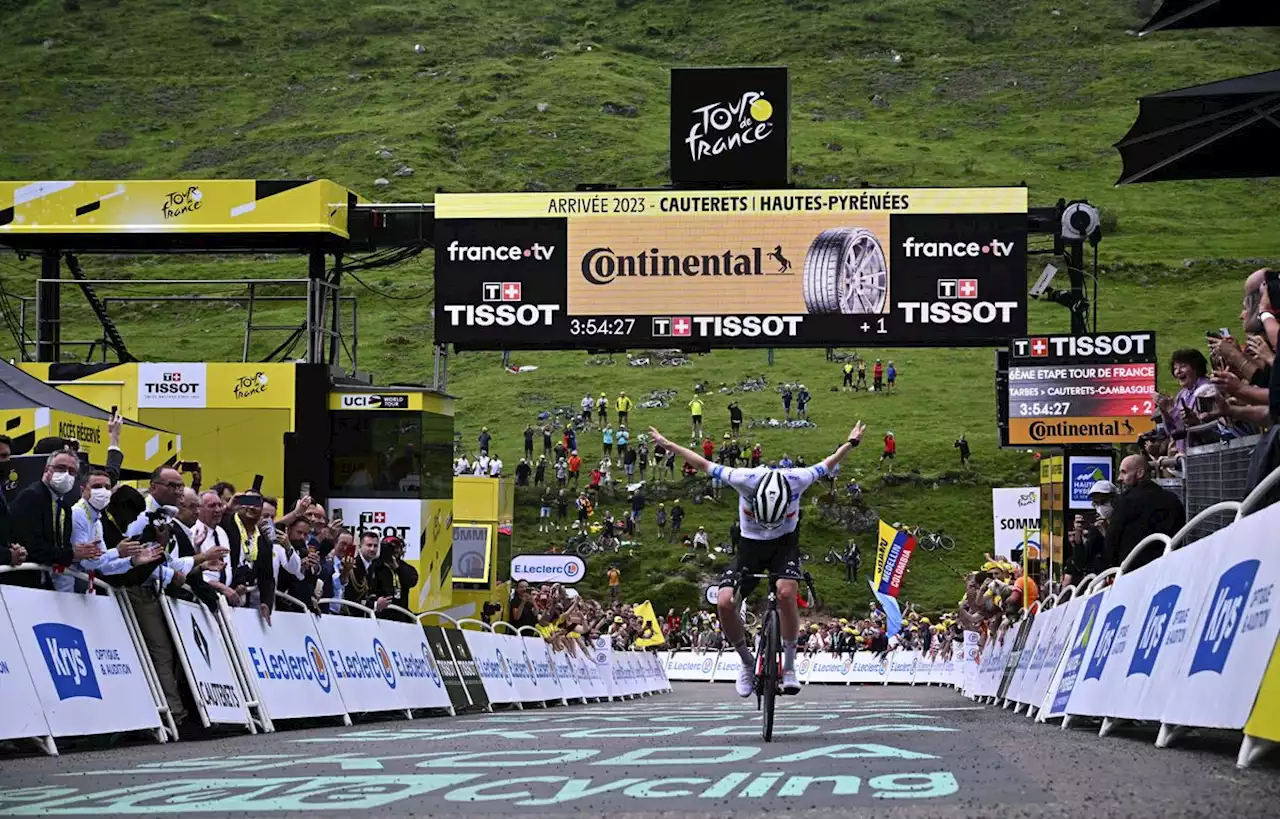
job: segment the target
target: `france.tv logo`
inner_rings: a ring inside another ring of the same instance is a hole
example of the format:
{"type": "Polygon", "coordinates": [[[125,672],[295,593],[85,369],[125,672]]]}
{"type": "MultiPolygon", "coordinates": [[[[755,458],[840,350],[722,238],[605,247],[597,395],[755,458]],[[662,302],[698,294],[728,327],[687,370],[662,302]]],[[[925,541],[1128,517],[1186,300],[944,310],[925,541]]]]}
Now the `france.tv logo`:
{"type": "Polygon", "coordinates": [[[83,633],[80,629],[61,623],[42,623],[34,626],[33,630],[60,701],[78,697],[102,699],[100,688],[92,665],[91,656],[83,633]]]}
{"type": "Polygon", "coordinates": [[[1243,611],[1260,565],[1260,560],[1252,559],[1237,564],[1222,574],[1212,598],[1211,606],[1190,667],[1189,676],[1202,671],[1211,671],[1221,674],[1225,665],[1242,619],[1243,611]]]}

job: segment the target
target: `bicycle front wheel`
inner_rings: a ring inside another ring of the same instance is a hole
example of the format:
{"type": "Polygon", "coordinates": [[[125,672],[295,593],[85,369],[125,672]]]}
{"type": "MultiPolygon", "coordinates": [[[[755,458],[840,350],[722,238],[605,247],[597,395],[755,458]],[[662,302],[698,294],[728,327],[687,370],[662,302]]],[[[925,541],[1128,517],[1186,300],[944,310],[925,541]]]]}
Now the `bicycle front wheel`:
{"type": "Polygon", "coordinates": [[[942,535],[939,539],[940,544],[945,551],[953,551],[955,547],[955,542],[953,538],[947,535],[942,535]]]}
{"type": "Polygon", "coordinates": [[[773,732],[775,701],[780,683],[779,677],[780,629],[777,611],[766,612],[764,627],[762,631],[759,684],[762,688],[763,708],[762,739],[767,742],[771,741],[773,732]]]}

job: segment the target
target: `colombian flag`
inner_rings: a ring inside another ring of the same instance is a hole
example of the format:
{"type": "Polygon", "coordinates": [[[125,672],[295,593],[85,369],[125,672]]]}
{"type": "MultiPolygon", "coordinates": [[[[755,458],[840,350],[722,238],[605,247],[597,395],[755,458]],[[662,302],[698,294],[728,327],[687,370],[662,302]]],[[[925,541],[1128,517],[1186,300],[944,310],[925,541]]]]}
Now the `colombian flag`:
{"type": "Polygon", "coordinates": [[[907,532],[898,530],[881,520],[880,522],[876,569],[873,581],[873,587],[877,592],[896,598],[899,594],[904,576],[916,543],[914,536],[907,532]]]}

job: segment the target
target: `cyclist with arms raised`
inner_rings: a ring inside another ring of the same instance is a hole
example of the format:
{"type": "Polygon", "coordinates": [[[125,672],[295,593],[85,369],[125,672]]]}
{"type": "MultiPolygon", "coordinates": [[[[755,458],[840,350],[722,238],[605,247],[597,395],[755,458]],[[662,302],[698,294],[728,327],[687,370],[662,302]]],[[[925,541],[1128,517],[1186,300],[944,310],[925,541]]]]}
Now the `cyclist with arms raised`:
{"type": "Polygon", "coordinates": [[[718,605],[721,627],[726,639],[740,655],[743,665],[736,684],[737,694],[746,698],[753,693],[755,677],[755,658],[746,638],[744,625],[734,599],[735,585],[746,598],[757,583],[755,578],[741,576],[766,571],[781,577],[777,583],[779,615],[783,649],[783,693],[796,694],[800,689],[794,668],[799,622],[797,603],[798,580],[802,578],[797,527],[801,496],[810,485],[829,474],[859,442],[866,427],[859,421],[852,430],[847,441],[821,463],[811,467],[779,469],[763,466],[751,468],[731,468],[716,464],[696,453],[667,439],[656,429],[649,430],[654,441],[679,454],[692,466],[733,487],[740,494],[739,515],[742,539],[733,561],[720,580],[718,605]]]}

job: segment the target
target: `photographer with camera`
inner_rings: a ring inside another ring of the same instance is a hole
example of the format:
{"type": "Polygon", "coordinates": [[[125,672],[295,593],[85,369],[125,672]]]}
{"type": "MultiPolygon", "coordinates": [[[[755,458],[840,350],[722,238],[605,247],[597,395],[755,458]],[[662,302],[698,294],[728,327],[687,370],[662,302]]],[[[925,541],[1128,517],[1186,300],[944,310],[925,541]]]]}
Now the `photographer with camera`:
{"type": "Polygon", "coordinates": [[[538,622],[538,614],[534,601],[534,596],[527,580],[520,580],[515,585],[510,602],[510,613],[508,621],[517,629],[527,626],[536,626],[538,622]]]}
{"type": "Polygon", "coordinates": [[[396,620],[412,620],[399,612],[386,610],[388,605],[395,605],[404,609],[409,609],[409,594],[411,589],[417,585],[419,577],[416,569],[404,561],[406,545],[400,537],[388,536],[382,539],[378,558],[371,567],[372,591],[374,602],[373,608],[379,617],[396,620]]]}

